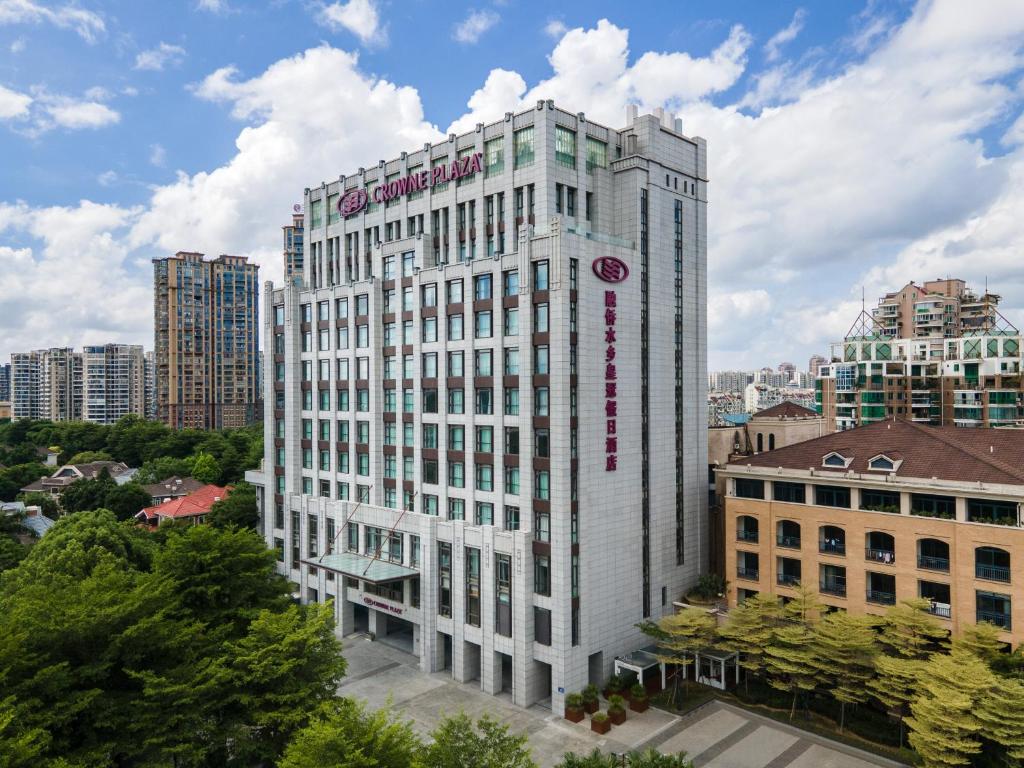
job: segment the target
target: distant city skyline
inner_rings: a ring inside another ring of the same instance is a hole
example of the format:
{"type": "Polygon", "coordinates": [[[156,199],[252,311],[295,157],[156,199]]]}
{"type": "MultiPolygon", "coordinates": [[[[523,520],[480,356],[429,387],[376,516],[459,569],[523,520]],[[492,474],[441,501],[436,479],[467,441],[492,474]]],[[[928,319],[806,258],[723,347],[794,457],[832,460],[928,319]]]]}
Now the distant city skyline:
{"type": "Polygon", "coordinates": [[[153,333],[148,263],[184,249],[247,256],[278,284],[282,276],[281,232],[306,185],[353,172],[369,158],[385,159],[549,97],[615,129],[622,126],[625,104],[667,108],[682,118],[685,132],[709,140],[709,182],[717,205],[709,218],[708,333],[710,369],[749,368],[770,357],[801,363],[844,334],[860,309],[862,291],[870,302],[910,280],[957,275],[975,286],[1000,284],[1002,313],[1019,327],[1024,323],[1024,275],[1016,266],[1024,245],[1024,225],[1015,214],[1024,196],[1024,91],[1008,86],[1021,78],[1024,5],[992,3],[973,8],[965,25],[959,2],[833,4],[737,3],[722,7],[660,2],[644,12],[602,0],[568,3],[540,14],[533,4],[494,5],[485,25],[465,26],[467,9],[381,2],[249,5],[214,3],[141,7],[126,2],[81,0],[74,23],[55,24],[36,0],[25,0],[0,18],[5,44],[0,50],[0,164],[0,270],[13,278],[0,285],[0,361],[14,351],[50,346],[82,346],[99,339],[148,345],[153,333]]]}

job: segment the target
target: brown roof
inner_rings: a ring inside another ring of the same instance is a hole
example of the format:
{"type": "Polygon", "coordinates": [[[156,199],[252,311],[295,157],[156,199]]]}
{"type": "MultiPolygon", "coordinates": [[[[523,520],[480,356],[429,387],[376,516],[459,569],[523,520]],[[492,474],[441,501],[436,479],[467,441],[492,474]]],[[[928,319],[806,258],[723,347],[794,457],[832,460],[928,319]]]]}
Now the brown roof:
{"type": "Polygon", "coordinates": [[[195,492],[204,487],[204,483],[189,477],[182,478],[177,476],[173,476],[157,483],[143,485],[144,490],[152,497],[156,498],[185,496],[195,492]]]}
{"type": "Polygon", "coordinates": [[[1008,429],[944,427],[929,426],[908,421],[883,421],[790,445],[772,451],[743,458],[732,465],[805,470],[812,468],[823,474],[833,470],[838,476],[848,471],[882,477],[887,473],[867,468],[871,459],[884,454],[895,462],[902,461],[895,471],[897,477],[1024,485],[1024,430],[1008,429]],[[850,461],[846,469],[822,467],[823,458],[834,451],[850,461]]]}
{"type": "Polygon", "coordinates": [[[818,418],[819,414],[815,411],[793,402],[789,401],[784,401],[778,404],[754,413],[752,418],[818,418]]]}

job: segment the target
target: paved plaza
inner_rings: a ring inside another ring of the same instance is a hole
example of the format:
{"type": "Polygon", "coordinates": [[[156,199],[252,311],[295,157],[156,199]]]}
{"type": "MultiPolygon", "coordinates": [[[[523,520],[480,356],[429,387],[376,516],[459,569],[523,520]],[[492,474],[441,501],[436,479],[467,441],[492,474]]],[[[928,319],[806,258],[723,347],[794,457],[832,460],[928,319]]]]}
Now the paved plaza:
{"type": "Polygon", "coordinates": [[[685,752],[699,768],[895,768],[901,765],[714,700],[682,718],[653,708],[642,714],[629,713],[627,721],[602,737],[590,731],[588,718],[576,725],[538,705],[527,709],[514,706],[509,695],[492,696],[481,692],[477,682],[462,684],[453,681],[447,672],[426,674],[418,670],[416,657],[382,642],[372,642],[363,637],[347,637],[343,643],[349,671],[340,688],[341,694],[366,701],[372,709],[390,704],[398,715],[411,721],[416,731],[425,736],[446,716],[464,711],[474,717],[488,714],[509,726],[513,732],[527,734],[534,760],[543,768],[555,766],[565,752],[589,753],[595,746],[606,752],[623,752],[652,746],[665,753],[685,752]]]}

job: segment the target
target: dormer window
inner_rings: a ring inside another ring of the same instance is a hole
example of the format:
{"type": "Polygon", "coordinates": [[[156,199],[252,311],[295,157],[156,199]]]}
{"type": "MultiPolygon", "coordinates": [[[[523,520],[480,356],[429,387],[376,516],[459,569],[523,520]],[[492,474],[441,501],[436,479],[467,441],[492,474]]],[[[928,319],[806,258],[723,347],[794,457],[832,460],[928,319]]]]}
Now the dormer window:
{"type": "Polygon", "coordinates": [[[883,454],[874,457],[868,461],[868,469],[877,471],[890,472],[896,471],[901,461],[893,459],[883,454]]]}
{"type": "Polygon", "coordinates": [[[836,452],[832,452],[823,457],[822,462],[822,466],[828,468],[837,468],[844,469],[848,467],[852,460],[853,459],[847,458],[836,452]]]}

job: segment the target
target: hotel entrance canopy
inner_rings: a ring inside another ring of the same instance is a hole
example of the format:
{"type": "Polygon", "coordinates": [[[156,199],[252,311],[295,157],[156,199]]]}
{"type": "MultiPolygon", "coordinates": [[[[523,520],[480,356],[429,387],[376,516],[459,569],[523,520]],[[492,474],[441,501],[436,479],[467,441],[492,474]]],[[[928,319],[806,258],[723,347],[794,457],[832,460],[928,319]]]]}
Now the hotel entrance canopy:
{"type": "Polygon", "coordinates": [[[326,555],[320,558],[316,558],[302,561],[311,566],[320,567],[354,578],[376,584],[412,578],[420,575],[418,570],[398,564],[353,553],[346,552],[326,555]]]}

